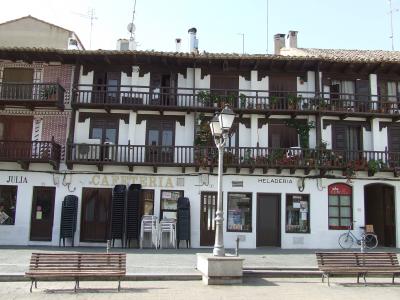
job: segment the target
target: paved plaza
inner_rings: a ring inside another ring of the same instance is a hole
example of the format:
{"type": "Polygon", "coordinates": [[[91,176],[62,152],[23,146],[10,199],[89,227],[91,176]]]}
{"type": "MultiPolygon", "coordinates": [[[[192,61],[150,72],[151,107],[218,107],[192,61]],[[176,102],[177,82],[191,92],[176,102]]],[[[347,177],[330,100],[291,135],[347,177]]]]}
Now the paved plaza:
{"type": "Polygon", "coordinates": [[[290,299],[328,299],[348,300],[357,299],[375,299],[396,300],[400,299],[400,284],[393,285],[389,284],[390,278],[371,278],[372,283],[367,286],[354,284],[354,280],[347,278],[333,278],[331,288],[316,278],[247,278],[242,285],[230,286],[206,286],[200,281],[136,281],[122,282],[122,292],[116,292],[117,282],[81,282],[81,289],[75,294],[73,290],[74,282],[38,282],[38,288],[29,294],[29,282],[6,282],[0,284],[0,299],[88,299],[155,299],[170,300],[188,299],[192,300],[199,299],[227,299],[232,300],[247,299],[277,299],[281,300],[290,299]]]}

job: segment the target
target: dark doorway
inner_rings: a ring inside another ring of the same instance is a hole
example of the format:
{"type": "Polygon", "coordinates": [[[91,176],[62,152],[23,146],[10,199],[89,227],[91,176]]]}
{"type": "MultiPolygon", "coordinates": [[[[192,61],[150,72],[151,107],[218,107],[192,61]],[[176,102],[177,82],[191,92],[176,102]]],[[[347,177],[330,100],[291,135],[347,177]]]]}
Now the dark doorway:
{"type": "Polygon", "coordinates": [[[151,90],[150,99],[150,105],[174,106],[176,105],[176,100],[177,78],[177,73],[168,73],[164,74],[151,72],[150,79],[151,90]]]}
{"type": "Polygon", "coordinates": [[[396,239],[395,237],[396,233],[395,218],[394,187],[389,185],[376,183],[378,184],[369,184],[364,187],[365,215],[365,224],[373,224],[374,230],[378,237],[379,245],[387,247],[396,247],[396,239]]]}
{"type": "Polygon", "coordinates": [[[233,108],[238,106],[237,100],[239,85],[239,76],[235,76],[224,74],[212,74],[210,80],[210,86],[211,94],[220,97],[221,101],[221,106],[223,101],[226,104],[230,104],[233,108]],[[233,103],[230,102],[233,100],[233,103]]]}
{"type": "Polygon", "coordinates": [[[82,208],[81,219],[80,240],[83,242],[106,242],[108,236],[109,222],[110,222],[111,206],[112,189],[106,188],[83,188],[82,195],[82,208]]]}
{"type": "Polygon", "coordinates": [[[201,203],[200,210],[201,208],[200,217],[200,246],[210,246],[214,245],[215,237],[215,217],[217,205],[217,201],[218,193],[216,192],[201,192],[201,203]]]}
{"type": "Polygon", "coordinates": [[[30,240],[33,241],[51,241],[52,239],[53,219],[54,213],[55,187],[34,187],[33,190],[32,208],[31,217],[30,240]]]}
{"type": "Polygon", "coordinates": [[[169,163],[173,161],[174,148],[175,136],[175,121],[158,119],[157,119],[147,121],[146,132],[146,145],[148,145],[146,155],[146,162],[165,163],[169,163]]]}
{"type": "Polygon", "coordinates": [[[93,89],[93,96],[92,103],[119,103],[120,84],[121,76],[121,72],[109,72],[95,71],[94,75],[93,84],[94,82],[93,89]]]}
{"type": "Polygon", "coordinates": [[[257,194],[257,222],[256,245],[257,247],[266,246],[270,246],[281,247],[281,232],[280,228],[281,224],[281,194],[257,194]]]}

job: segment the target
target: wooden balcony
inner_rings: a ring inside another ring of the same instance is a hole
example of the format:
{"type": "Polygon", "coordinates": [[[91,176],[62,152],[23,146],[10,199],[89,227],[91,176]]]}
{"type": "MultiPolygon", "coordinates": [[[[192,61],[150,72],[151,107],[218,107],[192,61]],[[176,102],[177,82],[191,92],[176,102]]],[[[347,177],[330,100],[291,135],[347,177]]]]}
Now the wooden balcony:
{"type": "Polygon", "coordinates": [[[32,109],[36,107],[55,107],[63,109],[64,105],[64,95],[65,91],[63,87],[57,83],[0,83],[0,108],[7,105],[12,106],[23,106],[32,109]]]}
{"type": "Polygon", "coordinates": [[[400,100],[395,97],[384,97],[373,95],[339,94],[302,92],[288,91],[248,90],[213,90],[178,88],[158,88],[147,86],[117,86],[95,85],[78,85],[74,87],[73,98],[73,107],[78,108],[100,108],[108,110],[113,109],[153,110],[166,111],[190,111],[213,112],[228,104],[238,113],[255,113],[269,115],[273,114],[306,115],[314,114],[335,115],[345,118],[350,116],[377,117],[388,117],[395,118],[400,117],[400,100]]]}
{"type": "MultiPolygon", "coordinates": [[[[322,175],[328,170],[342,170],[346,174],[357,171],[368,171],[372,162],[378,167],[378,171],[395,171],[400,165],[400,152],[376,151],[346,151],[319,149],[279,148],[241,147],[237,148],[226,148],[224,155],[224,169],[233,168],[238,172],[243,168],[247,168],[252,172],[257,168],[262,169],[264,174],[269,169],[276,169],[278,174],[284,169],[288,169],[292,174],[298,169],[303,169],[305,174],[309,174],[312,169],[317,169],[322,175]]],[[[157,167],[195,167],[197,171],[201,169],[212,169],[217,166],[218,158],[217,148],[211,147],[185,146],[154,146],[132,145],[69,144],[67,164],[70,169],[75,164],[96,165],[101,171],[104,165],[115,165],[128,166],[131,171],[136,166],[152,166],[156,173],[157,167]]]]}
{"type": "Polygon", "coordinates": [[[28,170],[30,163],[48,163],[53,166],[53,170],[58,170],[60,161],[61,149],[60,145],[52,141],[6,141],[2,140],[0,143],[0,162],[15,162],[19,163],[24,170],[28,170]]]}

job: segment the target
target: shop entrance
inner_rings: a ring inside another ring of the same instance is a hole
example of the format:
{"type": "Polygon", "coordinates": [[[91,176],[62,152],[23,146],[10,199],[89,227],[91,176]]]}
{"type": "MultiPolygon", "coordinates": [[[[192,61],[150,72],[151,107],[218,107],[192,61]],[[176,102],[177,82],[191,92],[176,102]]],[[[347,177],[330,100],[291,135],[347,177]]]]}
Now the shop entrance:
{"type": "Polygon", "coordinates": [[[270,246],[281,247],[281,236],[280,232],[281,216],[281,194],[257,194],[257,221],[256,244],[257,247],[266,246],[270,246]]]}
{"type": "Polygon", "coordinates": [[[85,242],[106,242],[110,223],[111,209],[112,189],[106,188],[83,188],[82,195],[82,209],[81,218],[80,237],[80,241],[85,242]]]}
{"type": "Polygon", "coordinates": [[[379,245],[387,247],[396,247],[396,240],[395,236],[396,232],[395,222],[395,218],[394,187],[386,184],[375,183],[364,186],[365,215],[365,224],[371,224],[374,226],[374,230],[378,237],[379,245]]]}
{"type": "Polygon", "coordinates": [[[210,246],[214,245],[215,237],[215,215],[217,206],[217,202],[218,192],[201,192],[201,203],[200,210],[201,208],[200,217],[200,246],[210,246]]]}
{"type": "Polygon", "coordinates": [[[54,211],[55,187],[33,187],[32,211],[31,216],[30,241],[51,241],[52,237],[53,221],[54,211]]]}

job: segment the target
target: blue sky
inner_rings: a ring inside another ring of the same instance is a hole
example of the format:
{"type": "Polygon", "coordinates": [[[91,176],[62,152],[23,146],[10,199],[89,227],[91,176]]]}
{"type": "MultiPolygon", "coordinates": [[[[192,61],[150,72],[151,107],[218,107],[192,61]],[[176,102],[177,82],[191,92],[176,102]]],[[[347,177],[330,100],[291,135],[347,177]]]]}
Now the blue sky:
{"type": "MultiPolygon", "coordinates": [[[[199,45],[200,51],[215,52],[242,52],[242,37],[238,33],[245,33],[245,53],[267,53],[267,0],[137,0],[135,21],[139,50],[153,50],[171,51],[175,50],[174,39],[178,37],[182,38],[182,50],[187,50],[188,35],[187,30],[191,27],[196,27],[198,31],[199,45]]],[[[298,41],[300,47],[354,49],[391,49],[390,32],[389,5],[387,0],[269,0],[269,52],[273,52],[273,34],[278,33],[285,33],[289,30],[299,30],[298,41]]],[[[94,8],[97,19],[94,23],[92,41],[92,49],[114,49],[118,38],[130,37],[126,28],[131,19],[134,0],[70,0],[66,1],[46,0],[15,0],[7,3],[7,9],[2,8],[0,12],[0,22],[30,14],[34,16],[75,31],[83,41],[86,47],[89,48],[89,20],[75,13],[87,14],[88,8],[94,8]]],[[[400,12],[395,12],[394,17],[395,50],[400,50],[400,12]]],[[[400,0],[392,0],[393,8],[400,8],[400,0]]]]}

